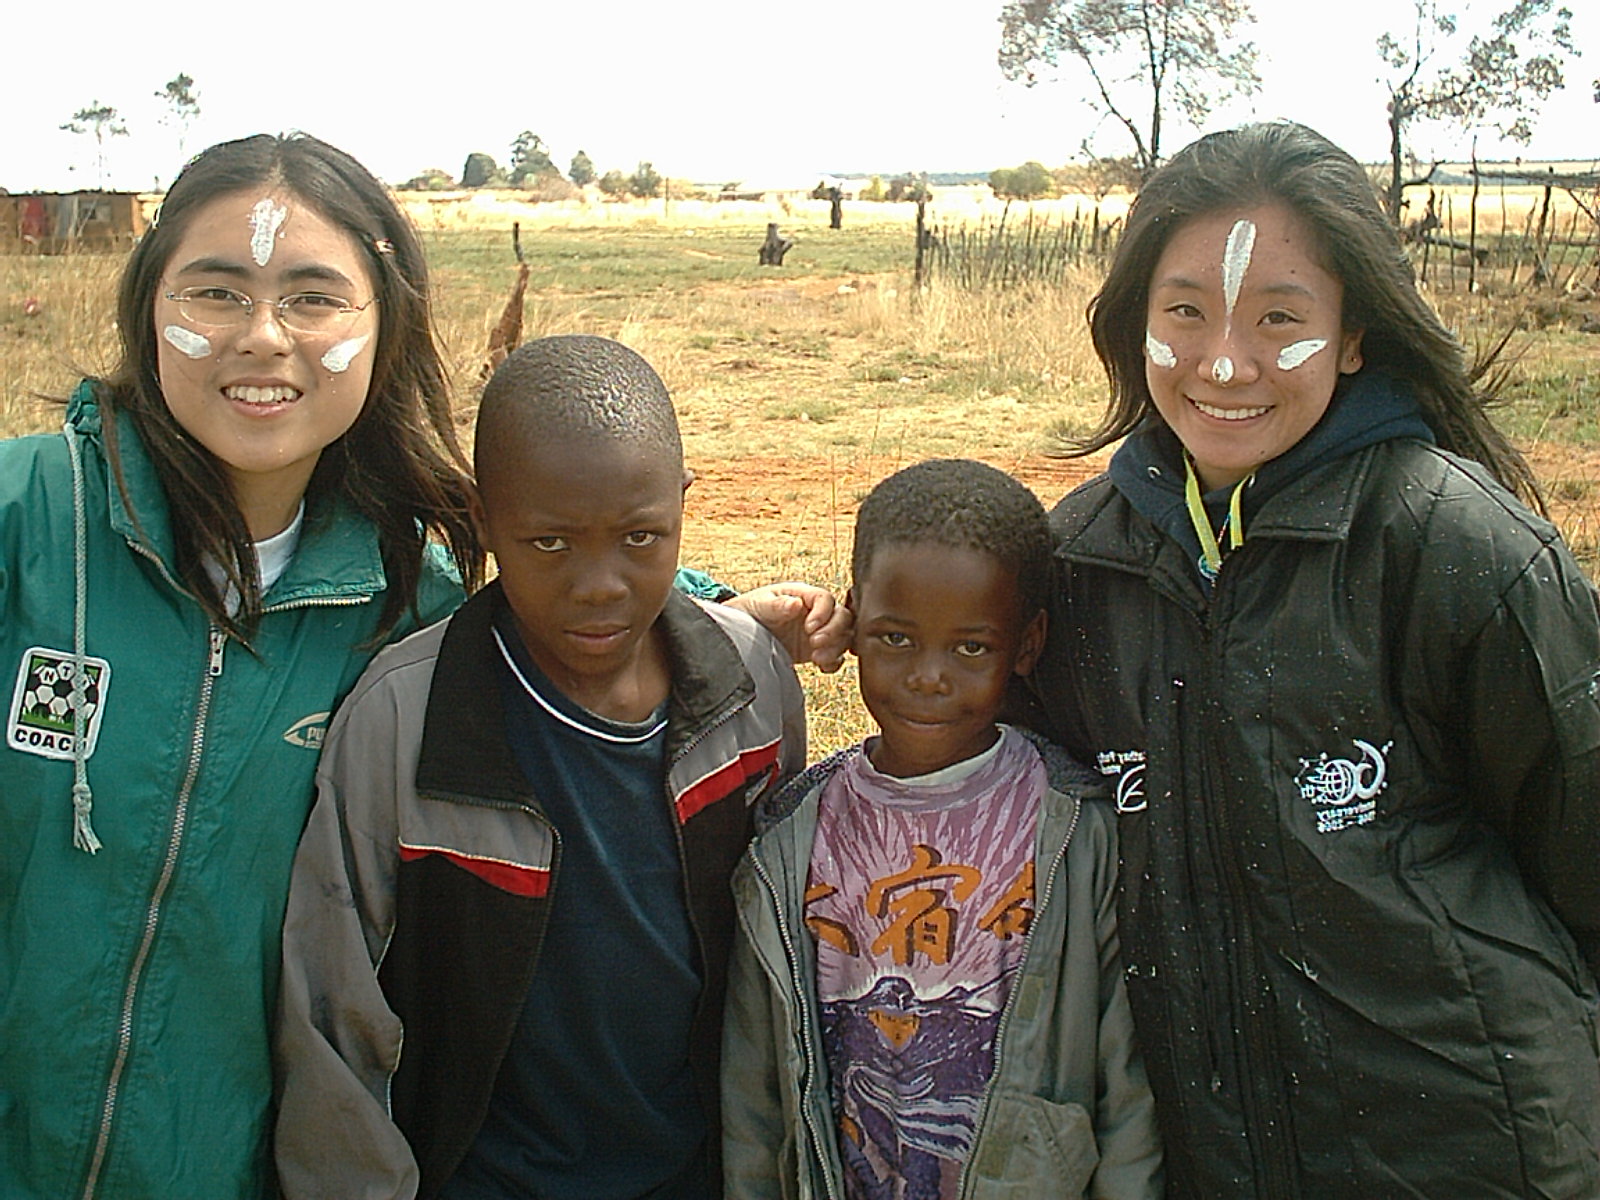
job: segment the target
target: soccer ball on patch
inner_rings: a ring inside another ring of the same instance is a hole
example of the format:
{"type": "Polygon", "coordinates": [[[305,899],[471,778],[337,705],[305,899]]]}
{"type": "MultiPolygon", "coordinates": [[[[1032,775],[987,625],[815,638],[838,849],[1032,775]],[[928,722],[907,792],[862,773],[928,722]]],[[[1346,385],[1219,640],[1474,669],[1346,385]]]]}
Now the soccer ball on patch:
{"type": "MultiPolygon", "coordinates": [[[[33,675],[34,683],[24,694],[23,702],[24,711],[57,723],[65,724],[71,721],[74,684],[71,664],[63,664],[59,667],[51,665],[41,666],[33,675]]],[[[97,708],[99,690],[92,675],[87,684],[83,718],[88,721],[97,708]]]]}

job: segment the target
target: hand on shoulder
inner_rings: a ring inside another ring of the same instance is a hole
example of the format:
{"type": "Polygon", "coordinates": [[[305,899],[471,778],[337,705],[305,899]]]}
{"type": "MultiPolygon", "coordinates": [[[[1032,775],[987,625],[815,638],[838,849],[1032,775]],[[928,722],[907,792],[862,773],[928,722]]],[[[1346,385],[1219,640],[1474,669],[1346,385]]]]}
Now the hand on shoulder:
{"type": "Polygon", "coordinates": [[[795,663],[811,662],[825,673],[840,670],[853,633],[853,615],[825,588],[800,581],[785,581],[754,588],[725,602],[755,618],[785,646],[795,663]]]}

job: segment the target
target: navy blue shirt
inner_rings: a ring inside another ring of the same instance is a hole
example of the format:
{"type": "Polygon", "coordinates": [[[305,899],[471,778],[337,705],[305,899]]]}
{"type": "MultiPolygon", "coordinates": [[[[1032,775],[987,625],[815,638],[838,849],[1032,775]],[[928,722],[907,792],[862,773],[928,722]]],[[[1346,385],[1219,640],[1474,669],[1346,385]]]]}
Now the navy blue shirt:
{"type": "Polygon", "coordinates": [[[704,1179],[705,1120],[689,1065],[690,1026],[702,986],[684,891],[680,844],[665,786],[665,704],[643,724],[618,723],[591,713],[564,697],[533,663],[516,634],[507,609],[495,621],[506,669],[500,673],[509,742],[558,838],[548,924],[529,994],[493,1091],[487,1115],[467,1156],[442,1191],[446,1200],[702,1200],[721,1194],[704,1179]]]}

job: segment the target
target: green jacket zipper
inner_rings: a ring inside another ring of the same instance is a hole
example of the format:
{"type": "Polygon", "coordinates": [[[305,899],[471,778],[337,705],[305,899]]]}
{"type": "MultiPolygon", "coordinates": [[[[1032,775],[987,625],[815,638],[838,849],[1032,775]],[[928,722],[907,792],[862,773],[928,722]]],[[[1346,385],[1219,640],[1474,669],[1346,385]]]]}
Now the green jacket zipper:
{"type": "Polygon", "coordinates": [[[174,874],[186,829],[188,805],[203,757],[205,733],[215,681],[222,673],[226,636],[218,627],[208,626],[208,664],[201,685],[186,771],[178,793],[163,866],[148,903],[143,934],[128,974],[118,1028],[116,1054],[109,1073],[98,1132],[81,1199],[94,1200],[109,1146],[121,1080],[132,1047],[134,1012],[143,975],[159,928],[163,901],[174,874]]]}

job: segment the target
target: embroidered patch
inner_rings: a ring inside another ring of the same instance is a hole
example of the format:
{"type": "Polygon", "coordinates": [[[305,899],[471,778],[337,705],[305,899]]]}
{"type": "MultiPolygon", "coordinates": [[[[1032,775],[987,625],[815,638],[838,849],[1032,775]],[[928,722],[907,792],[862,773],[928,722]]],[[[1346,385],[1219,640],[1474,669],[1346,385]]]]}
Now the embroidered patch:
{"type": "Polygon", "coordinates": [[[282,734],[283,741],[292,745],[313,750],[320,750],[326,735],[330,712],[321,711],[303,717],[282,734]]]}
{"type": "Polygon", "coordinates": [[[1392,740],[1379,748],[1359,739],[1352,739],[1361,756],[1359,763],[1348,759],[1334,759],[1324,752],[1315,759],[1300,758],[1301,768],[1295,779],[1300,796],[1314,806],[1317,832],[1325,834],[1372,822],[1376,817],[1376,797],[1386,786],[1386,756],[1393,746],[1392,740]]]}
{"type": "Polygon", "coordinates": [[[1136,749],[1124,751],[1102,751],[1096,754],[1096,768],[1103,775],[1116,778],[1115,793],[1115,807],[1120,814],[1144,811],[1147,806],[1144,784],[1146,757],[1145,751],[1136,749]]]}
{"type": "MultiPolygon", "coordinates": [[[[51,759],[66,760],[73,758],[75,661],[72,654],[43,647],[32,647],[23,652],[12,700],[7,729],[7,742],[13,749],[51,759]]],[[[87,679],[84,689],[84,730],[86,759],[94,753],[110,676],[110,664],[104,659],[86,656],[84,663],[87,679]]]]}

